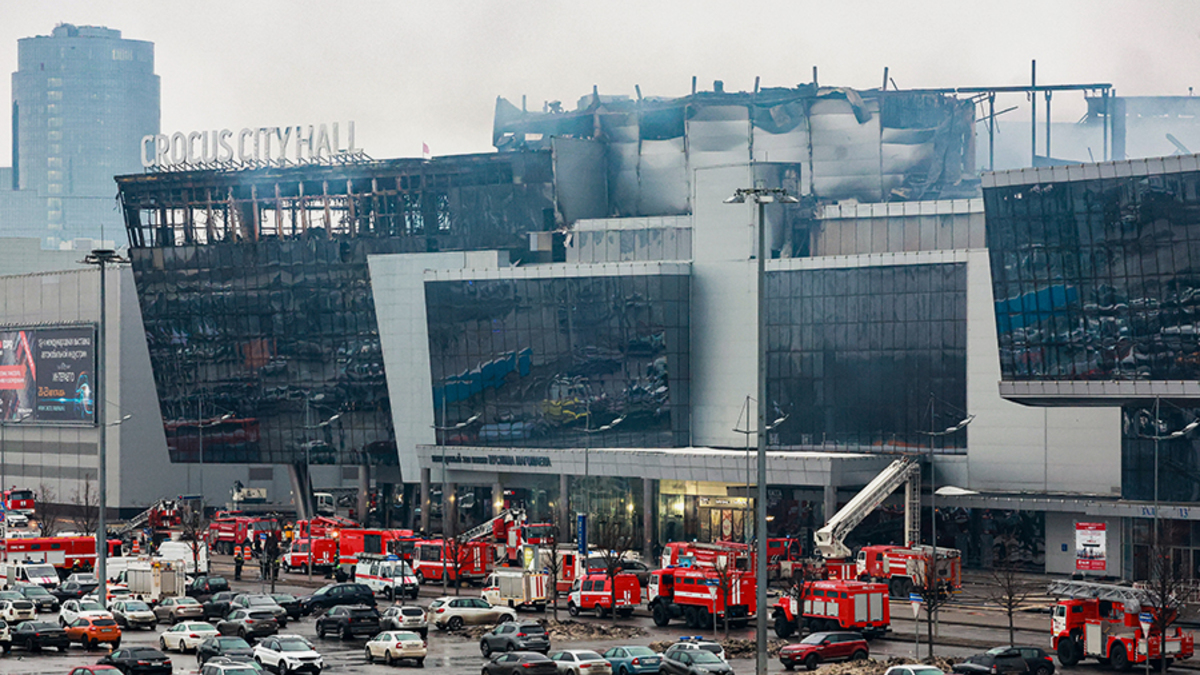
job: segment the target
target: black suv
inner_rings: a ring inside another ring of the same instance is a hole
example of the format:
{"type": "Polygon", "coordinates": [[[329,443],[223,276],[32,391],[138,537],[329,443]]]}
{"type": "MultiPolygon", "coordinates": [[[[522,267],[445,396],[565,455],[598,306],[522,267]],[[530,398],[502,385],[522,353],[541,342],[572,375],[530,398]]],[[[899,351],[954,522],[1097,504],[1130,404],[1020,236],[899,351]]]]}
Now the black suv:
{"type": "Polygon", "coordinates": [[[229,582],[224,578],[219,576],[209,576],[203,575],[195,578],[188,586],[186,590],[186,594],[191,597],[198,599],[202,602],[214,594],[230,590],[229,582]]]}
{"type": "Polygon", "coordinates": [[[1026,646],[1004,646],[994,648],[982,654],[970,656],[964,661],[953,666],[953,673],[961,675],[984,675],[992,673],[1039,675],[1052,675],[1055,670],[1053,661],[1048,653],[1040,647],[1026,646]]]}
{"type": "Polygon", "coordinates": [[[487,659],[493,652],[506,651],[529,651],[545,653],[550,649],[550,640],[545,628],[537,622],[507,622],[498,625],[490,631],[481,637],[480,647],[482,655],[487,659]]]}
{"type": "Polygon", "coordinates": [[[335,606],[346,605],[367,605],[372,607],[376,605],[375,596],[369,587],[360,583],[338,583],[324,586],[311,595],[300,599],[301,612],[306,616],[335,606]]]}
{"type": "Polygon", "coordinates": [[[316,634],[319,638],[323,638],[328,634],[339,634],[342,639],[350,639],[359,635],[372,636],[380,632],[380,615],[374,607],[363,605],[350,606],[342,605],[331,608],[318,618],[315,625],[316,634]]]}

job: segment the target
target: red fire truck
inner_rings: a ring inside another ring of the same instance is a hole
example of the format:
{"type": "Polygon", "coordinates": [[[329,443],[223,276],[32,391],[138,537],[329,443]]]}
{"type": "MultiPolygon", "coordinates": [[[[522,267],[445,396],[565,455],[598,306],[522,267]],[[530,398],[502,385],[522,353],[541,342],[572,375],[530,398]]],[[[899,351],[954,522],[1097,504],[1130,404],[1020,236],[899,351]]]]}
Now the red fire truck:
{"type": "Polygon", "coordinates": [[[288,572],[298,571],[302,573],[307,573],[310,562],[314,571],[326,572],[335,566],[338,556],[338,540],[331,538],[318,538],[311,540],[312,548],[310,559],[309,550],[310,540],[306,538],[293,539],[292,548],[283,557],[282,564],[288,572]]]}
{"type": "Polygon", "coordinates": [[[409,560],[412,554],[412,546],[418,541],[411,530],[389,529],[365,529],[354,528],[335,530],[330,532],[337,541],[338,545],[339,565],[346,566],[356,564],[358,555],[364,553],[383,555],[394,554],[409,560]]]}
{"type": "Polygon", "coordinates": [[[773,613],[775,633],[782,639],[807,628],[813,631],[832,630],[851,630],[861,633],[868,638],[881,636],[890,629],[890,604],[887,598],[888,588],[884,584],[839,580],[805,582],[800,585],[803,595],[803,608],[795,595],[786,595],[777,600],[773,613]]]}
{"type": "Polygon", "coordinates": [[[3,498],[5,507],[7,511],[13,511],[28,515],[32,515],[35,511],[35,496],[33,490],[25,489],[12,488],[3,492],[3,498]]]}
{"type": "Polygon", "coordinates": [[[1191,658],[1194,653],[1194,637],[1173,624],[1176,611],[1170,610],[1165,635],[1158,625],[1153,593],[1130,587],[1079,581],[1055,581],[1050,584],[1049,593],[1061,597],[1054,607],[1051,620],[1051,645],[1063,666],[1073,666],[1084,658],[1095,658],[1119,671],[1127,670],[1135,664],[1149,663],[1157,672],[1165,658],[1168,666],[1174,660],[1191,658]],[[1148,613],[1148,632],[1144,632],[1140,620],[1142,612],[1148,613]]]}
{"type": "MultiPolygon", "coordinates": [[[[700,543],[692,542],[672,542],[665,545],[660,561],[661,567],[678,566],[692,566],[713,567],[719,558],[734,561],[736,569],[754,570],[753,562],[758,553],[745,544],[733,542],[700,543]]],[[[768,566],[768,578],[790,577],[795,566],[804,562],[801,556],[801,546],[799,540],[791,538],[770,538],[767,542],[768,566]]]]}
{"type": "Polygon", "coordinates": [[[581,612],[594,611],[602,618],[608,616],[613,604],[613,587],[616,592],[616,612],[618,616],[629,616],[641,602],[641,588],[636,576],[632,574],[619,573],[610,580],[605,573],[591,573],[580,579],[576,579],[570,591],[568,602],[568,610],[571,616],[579,616],[581,612]]]}
{"type": "Polygon", "coordinates": [[[207,538],[214,551],[219,553],[232,554],[235,545],[244,544],[247,540],[257,541],[262,533],[281,533],[277,519],[271,518],[242,515],[234,512],[218,512],[210,523],[207,538]]]}
{"type": "MultiPolygon", "coordinates": [[[[31,561],[46,562],[61,570],[72,570],[78,567],[89,570],[94,567],[96,556],[95,538],[91,536],[79,536],[75,537],[52,537],[19,539],[9,538],[0,543],[4,561],[31,561]]],[[[121,540],[114,539],[109,541],[109,556],[119,555],[121,548],[121,540]]]]}
{"type": "MultiPolygon", "coordinates": [[[[316,516],[311,522],[312,536],[318,538],[331,536],[333,530],[359,527],[358,523],[347,518],[336,516],[316,516]]],[[[309,520],[297,520],[294,531],[296,537],[309,537],[309,520]]]]}
{"type": "Polygon", "coordinates": [[[732,625],[740,627],[756,613],[755,594],[755,581],[752,573],[735,570],[728,572],[728,588],[725,592],[720,586],[720,576],[716,569],[700,567],[683,568],[674,567],[652,571],[648,584],[647,605],[657,626],[667,626],[672,619],[683,618],[689,628],[703,628],[711,625],[714,613],[719,619],[728,616],[732,625]]]}
{"type": "MultiPolygon", "coordinates": [[[[891,597],[907,598],[916,586],[921,586],[926,576],[928,567],[933,558],[933,547],[925,545],[907,547],[887,546],[865,546],[860,549],[856,560],[859,579],[886,583],[891,597]]],[[[961,590],[961,555],[958,550],[939,547],[937,551],[936,573],[940,584],[949,592],[961,590]]]]}
{"type": "Polygon", "coordinates": [[[490,543],[477,541],[468,541],[458,544],[458,565],[454,564],[453,545],[440,539],[416,541],[413,559],[413,566],[416,570],[419,583],[432,582],[441,582],[443,574],[447,574],[450,582],[466,581],[477,582],[482,581],[491,572],[494,561],[494,549],[490,543]]]}

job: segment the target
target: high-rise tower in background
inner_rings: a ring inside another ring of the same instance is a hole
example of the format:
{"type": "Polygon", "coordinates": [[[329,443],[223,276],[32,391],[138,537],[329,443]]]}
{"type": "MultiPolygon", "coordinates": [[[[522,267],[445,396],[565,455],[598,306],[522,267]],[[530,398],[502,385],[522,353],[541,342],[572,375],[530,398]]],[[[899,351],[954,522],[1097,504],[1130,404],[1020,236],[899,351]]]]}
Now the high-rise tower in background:
{"type": "MultiPolygon", "coordinates": [[[[25,37],[18,42],[18,69],[12,77],[12,174],[0,177],[0,236],[38,237],[45,248],[71,248],[78,239],[121,242],[124,222],[115,204],[115,175],[141,171],[139,143],[143,136],[158,133],[160,126],[160,81],[154,70],[153,42],[123,39],[120,31],[103,27],[59,24],[49,36],[25,37]]],[[[92,242],[77,242],[88,248],[92,242]]]]}

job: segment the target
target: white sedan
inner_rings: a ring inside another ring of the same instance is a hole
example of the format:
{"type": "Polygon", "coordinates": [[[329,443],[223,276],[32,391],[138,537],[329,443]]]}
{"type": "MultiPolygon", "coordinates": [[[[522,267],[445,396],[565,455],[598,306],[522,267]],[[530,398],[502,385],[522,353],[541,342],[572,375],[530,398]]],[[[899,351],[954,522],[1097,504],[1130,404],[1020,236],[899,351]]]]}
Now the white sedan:
{"type": "Polygon", "coordinates": [[[597,652],[590,650],[581,650],[574,649],[551,652],[549,656],[555,663],[559,675],[610,675],[612,671],[610,663],[597,652]]]}
{"type": "Polygon", "coordinates": [[[89,600],[70,599],[63,602],[59,616],[59,625],[64,626],[73,623],[80,618],[113,618],[112,614],[99,603],[89,600]]]}
{"type": "Polygon", "coordinates": [[[173,650],[180,652],[193,651],[203,640],[220,635],[219,631],[212,625],[206,622],[182,622],[175,625],[161,633],[159,643],[160,649],[164,651],[173,650]]]}
{"type": "Polygon", "coordinates": [[[262,639],[253,648],[253,658],[267,670],[273,670],[280,675],[305,670],[314,675],[318,675],[324,666],[323,659],[308,640],[298,635],[276,635],[262,639]]]}
{"type": "Polygon", "coordinates": [[[365,650],[365,655],[368,662],[373,663],[378,659],[389,665],[394,665],[399,660],[412,659],[418,667],[422,667],[427,654],[427,644],[417,633],[409,631],[387,631],[379,634],[366,643],[365,650]]]}

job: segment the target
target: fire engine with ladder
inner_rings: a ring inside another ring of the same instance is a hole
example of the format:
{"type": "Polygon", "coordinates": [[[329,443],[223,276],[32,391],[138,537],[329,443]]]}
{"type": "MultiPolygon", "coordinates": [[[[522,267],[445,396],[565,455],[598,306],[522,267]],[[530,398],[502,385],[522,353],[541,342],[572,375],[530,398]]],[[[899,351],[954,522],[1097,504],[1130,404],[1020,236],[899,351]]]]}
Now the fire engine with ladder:
{"type": "Polygon", "coordinates": [[[1155,671],[1175,660],[1190,659],[1194,652],[1194,636],[1172,625],[1176,618],[1174,609],[1166,610],[1170,615],[1160,622],[1157,612],[1163,603],[1155,603],[1155,593],[1149,590],[1117,585],[1080,581],[1054,581],[1049,586],[1049,594],[1060,597],[1054,608],[1051,620],[1051,645],[1063,666],[1073,666],[1084,658],[1094,658],[1118,671],[1128,670],[1134,665],[1148,663],[1155,671]],[[1164,622],[1168,628],[1164,631],[1161,626],[1164,622]]]}
{"type": "Polygon", "coordinates": [[[496,560],[517,563],[520,551],[522,527],[525,519],[525,511],[519,508],[512,508],[503,511],[493,518],[465,532],[457,538],[457,565],[450,561],[455,557],[454,544],[443,539],[423,540],[416,542],[413,558],[413,565],[421,582],[441,581],[443,574],[448,575],[450,581],[483,581],[490,573],[496,560]],[[496,539],[503,537],[502,543],[494,543],[496,539]]]}

